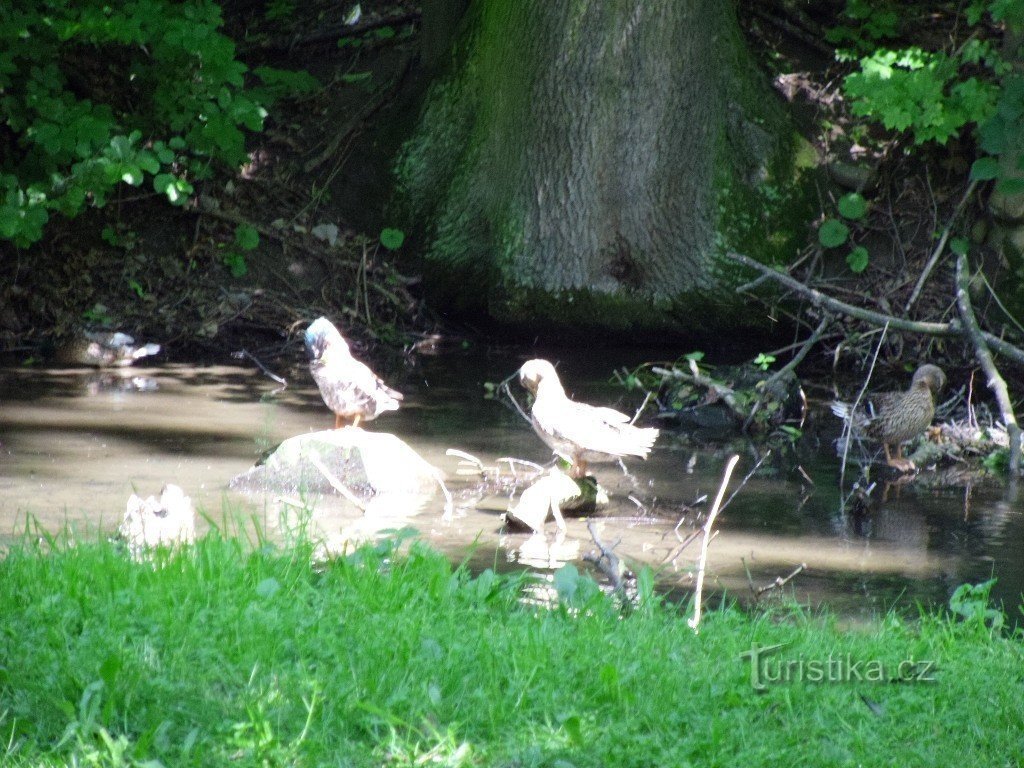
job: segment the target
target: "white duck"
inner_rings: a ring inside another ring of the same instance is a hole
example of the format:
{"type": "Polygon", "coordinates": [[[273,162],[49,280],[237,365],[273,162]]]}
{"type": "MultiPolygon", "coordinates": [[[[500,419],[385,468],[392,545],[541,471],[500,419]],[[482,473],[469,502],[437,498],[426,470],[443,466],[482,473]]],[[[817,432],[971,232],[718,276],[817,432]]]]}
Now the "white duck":
{"type": "Polygon", "coordinates": [[[611,462],[626,456],[637,456],[645,460],[660,432],[655,428],[639,428],[631,425],[629,416],[610,408],[598,407],[572,401],[567,397],[553,365],[545,359],[535,359],[526,362],[519,371],[520,383],[535,396],[530,416],[534,430],[553,451],[570,459],[572,464],[570,474],[574,479],[585,476],[588,462],[611,462]]]}
{"type": "Polygon", "coordinates": [[[403,396],[386,385],[372,370],[352,356],[348,344],[334,325],[324,317],[320,317],[307,328],[304,337],[311,373],[318,386],[323,399],[335,414],[335,430],[350,420],[353,426],[358,426],[360,422],[374,419],[382,413],[398,409],[403,396]]]}

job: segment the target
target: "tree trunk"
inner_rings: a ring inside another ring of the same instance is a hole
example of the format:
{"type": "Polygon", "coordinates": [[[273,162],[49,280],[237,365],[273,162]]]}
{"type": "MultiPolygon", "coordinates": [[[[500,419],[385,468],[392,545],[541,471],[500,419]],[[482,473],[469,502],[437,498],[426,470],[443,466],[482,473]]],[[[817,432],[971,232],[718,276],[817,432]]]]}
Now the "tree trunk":
{"type": "Polygon", "coordinates": [[[428,283],[438,301],[453,309],[487,314],[495,320],[535,329],[572,327],[635,330],[670,329],[687,334],[697,322],[736,330],[755,321],[732,291],[721,252],[731,247],[771,261],[790,257],[804,236],[807,185],[795,168],[799,143],[780,103],[746,53],[730,2],[710,0],[473,0],[450,74],[432,85],[416,136],[405,146],[397,168],[401,194],[413,222],[424,227],[428,283]]]}

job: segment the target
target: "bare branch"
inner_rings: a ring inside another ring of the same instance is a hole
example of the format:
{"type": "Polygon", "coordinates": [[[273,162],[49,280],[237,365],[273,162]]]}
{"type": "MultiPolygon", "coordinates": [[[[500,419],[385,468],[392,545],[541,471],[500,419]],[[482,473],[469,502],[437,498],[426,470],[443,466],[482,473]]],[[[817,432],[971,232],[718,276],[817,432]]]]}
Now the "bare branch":
{"type": "Polygon", "coordinates": [[[703,528],[704,535],[699,563],[694,602],[694,614],[688,621],[688,625],[693,629],[695,633],[699,632],[699,625],[701,617],[702,596],[709,542],[713,525],[721,509],[723,498],[733,471],[739,459],[739,454],[734,454],[727,463],[720,488],[708,517],[703,528]]]}
{"type": "Polygon", "coordinates": [[[1009,472],[1012,477],[1017,477],[1020,472],[1021,444],[1021,432],[1016,419],[1005,381],[996,367],[977,320],[970,299],[968,287],[968,272],[966,255],[959,255],[956,262],[956,295],[958,308],[968,337],[973,345],[976,358],[986,374],[988,387],[994,394],[1000,409],[1009,440],[1009,472]]]}

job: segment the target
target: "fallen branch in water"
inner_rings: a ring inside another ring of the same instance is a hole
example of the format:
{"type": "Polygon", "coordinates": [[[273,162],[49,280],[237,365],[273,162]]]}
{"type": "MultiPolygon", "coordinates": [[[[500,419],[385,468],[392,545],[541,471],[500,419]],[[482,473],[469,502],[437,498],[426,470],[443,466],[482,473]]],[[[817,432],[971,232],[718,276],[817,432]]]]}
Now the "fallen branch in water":
{"type": "Polygon", "coordinates": [[[283,388],[288,386],[287,380],[275,374],[271,371],[257,358],[244,348],[239,351],[232,353],[232,357],[239,359],[247,358],[253,362],[267,377],[282,385],[283,388]]]}
{"type": "Polygon", "coordinates": [[[983,336],[971,303],[968,286],[968,273],[966,255],[959,255],[956,262],[956,296],[958,308],[967,335],[973,346],[976,358],[986,374],[988,387],[993,392],[1000,409],[1002,419],[1006,427],[1009,443],[1009,465],[1008,470],[1011,477],[1017,477],[1020,472],[1021,444],[1021,434],[1005,382],[994,362],[990,351],[983,336]]]}
{"type": "Polygon", "coordinates": [[[737,401],[735,390],[723,383],[703,374],[700,370],[695,360],[690,359],[688,363],[690,370],[689,374],[677,368],[667,368],[656,366],[651,368],[652,373],[661,377],[689,381],[696,385],[706,389],[727,405],[730,411],[740,420],[746,419],[748,415],[747,409],[737,401]]]}
{"type": "Polygon", "coordinates": [[[591,553],[584,555],[584,560],[591,563],[607,577],[612,585],[614,591],[625,604],[628,600],[627,587],[627,582],[636,584],[636,576],[622,561],[614,552],[612,548],[605,545],[598,535],[593,521],[588,521],[587,526],[592,538],[600,553],[596,556],[591,553]]]}
{"type": "Polygon", "coordinates": [[[806,569],[806,563],[801,563],[789,574],[784,577],[777,577],[770,583],[754,590],[755,597],[759,597],[766,593],[784,586],[790,581],[806,569]]]}
{"type": "Polygon", "coordinates": [[[701,617],[702,596],[708,550],[708,546],[712,531],[712,527],[722,507],[722,501],[733,471],[740,455],[736,454],[731,457],[726,466],[720,488],[708,517],[703,528],[704,535],[699,563],[694,600],[694,614],[688,621],[688,625],[693,629],[695,633],[699,632],[699,625],[701,617]]]}
{"type": "MultiPolygon", "coordinates": [[[[964,329],[959,321],[944,323],[911,321],[879,312],[855,306],[831,297],[802,283],[789,275],[762,264],[744,255],[733,252],[726,252],[726,257],[757,271],[808,299],[813,305],[856,318],[877,326],[889,325],[889,329],[942,337],[964,336],[964,329]]],[[[1024,351],[1010,343],[986,331],[980,331],[982,337],[990,348],[1019,364],[1024,366],[1024,351]]]]}

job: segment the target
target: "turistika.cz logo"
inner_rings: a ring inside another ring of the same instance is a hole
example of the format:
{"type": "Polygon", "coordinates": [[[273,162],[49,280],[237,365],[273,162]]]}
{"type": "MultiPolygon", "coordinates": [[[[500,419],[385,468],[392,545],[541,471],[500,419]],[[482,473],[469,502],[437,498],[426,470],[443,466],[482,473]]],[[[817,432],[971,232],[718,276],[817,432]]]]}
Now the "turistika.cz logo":
{"type": "Polygon", "coordinates": [[[850,654],[830,654],[821,658],[807,658],[802,654],[791,659],[777,653],[786,643],[762,647],[755,644],[751,649],[740,654],[740,659],[748,659],[750,664],[750,683],[757,692],[767,690],[768,686],[798,682],[831,684],[864,682],[869,683],[926,683],[935,682],[935,662],[927,660],[906,659],[894,664],[876,660],[854,660],[850,654]]]}

